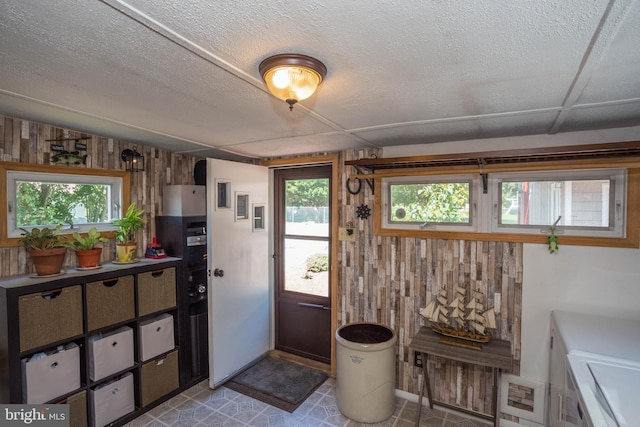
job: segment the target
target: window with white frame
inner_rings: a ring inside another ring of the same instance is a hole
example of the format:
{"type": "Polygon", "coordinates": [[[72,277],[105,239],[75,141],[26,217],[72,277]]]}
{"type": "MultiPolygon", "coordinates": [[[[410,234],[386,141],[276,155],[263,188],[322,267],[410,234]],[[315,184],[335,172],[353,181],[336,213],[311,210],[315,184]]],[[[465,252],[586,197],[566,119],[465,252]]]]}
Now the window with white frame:
{"type": "Polygon", "coordinates": [[[603,170],[521,173],[513,173],[496,175],[491,178],[493,210],[492,232],[540,233],[548,231],[551,226],[556,226],[556,233],[577,236],[612,237],[625,237],[626,185],[626,170],[603,170]]]}
{"type": "Polygon", "coordinates": [[[565,171],[489,174],[485,183],[480,174],[382,178],[382,228],[390,229],[525,234],[548,233],[551,226],[555,226],[557,234],[593,237],[625,237],[626,187],[626,170],[620,169],[565,171]]]}
{"type": "Polygon", "coordinates": [[[84,232],[94,226],[100,231],[114,230],[111,220],[120,216],[123,199],[123,177],[117,176],[52,173],[15,170],[8,170],[6,174],[7,188],[7,238],[20,237],[20,228],[29,229],[35,227],[54,227],[60,224],[64,225],[63,229],[84,232]]]}
{"type": "Polygon", "coordinates": [[[477,225],[474,219],[477,202],[478,184],[471,175],[465,176],[450,175],[452,176],[420,177],[404,177],[383,179],[383,220],[386,228],[407,229],[420,229],[462,231],[476,230],[477,225]]]}

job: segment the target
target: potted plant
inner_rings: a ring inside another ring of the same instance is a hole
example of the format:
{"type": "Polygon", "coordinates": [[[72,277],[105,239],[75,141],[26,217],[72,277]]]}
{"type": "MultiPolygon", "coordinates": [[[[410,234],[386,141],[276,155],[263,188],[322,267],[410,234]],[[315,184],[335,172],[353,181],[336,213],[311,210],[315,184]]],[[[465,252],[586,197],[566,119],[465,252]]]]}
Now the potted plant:
{"type": "Polygon", "coordinates": [[[77,268],[97,268],[100,263],[100,258],[103,248],[95,246],[99,243],[104,243],[109,240],[101,236],[101,234],[94,226],[84,235],[77,232],[73,233],[71,238],[63,242],[66,247],[76,252],[77,264],[77,268]]]}
{"type": "Polygon", "coordinates": [[[113,224],[120,228],[116,232],[116,258],[118,263],[129,263],[136,262],[136,235],[137,231],[143,228],[146,221],[142,218],[143,210],[136,209],[136,204],[132,203],[121,218],[114,220],[113,224]]]}
{"type": "Polygon", "coordinates": [[[33,228],[29,230],[20,227],[22,237],[18,240],[26,249],[32,260],[38,276],[44,276],[60,274],[67,250],[58,233],[63,224],[61,224],[54,228],[33,228]]]}

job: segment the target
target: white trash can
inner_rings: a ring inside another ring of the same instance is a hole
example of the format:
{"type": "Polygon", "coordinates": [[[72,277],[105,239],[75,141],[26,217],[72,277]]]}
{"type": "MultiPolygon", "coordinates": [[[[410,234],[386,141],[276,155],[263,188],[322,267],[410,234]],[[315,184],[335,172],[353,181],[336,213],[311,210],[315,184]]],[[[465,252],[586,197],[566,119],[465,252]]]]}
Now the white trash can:
{"type": "Polygon", "coordinates": [[[343,326],[336,331],[336,396],[338,408],[343,415],[352,420],[364,423],[372,423],[384,421],[394,413],[395,407],[396,346],[397,338],[394,331],[383,325],[374,323],[352,323],[343,326]]]}

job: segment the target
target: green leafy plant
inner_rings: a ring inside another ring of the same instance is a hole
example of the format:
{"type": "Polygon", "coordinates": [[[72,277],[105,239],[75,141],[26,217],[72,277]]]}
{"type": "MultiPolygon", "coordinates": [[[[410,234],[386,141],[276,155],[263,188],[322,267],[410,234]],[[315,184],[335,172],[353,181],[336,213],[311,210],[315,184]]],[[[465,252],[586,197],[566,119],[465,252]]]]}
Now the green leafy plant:
{"type": "Polygon", "coordinates": [[[77,251],[87,251],[95,248],[98,243],[104,243],[108,242],[108,239],[101,237],[101,233],[97,231],[96,227],[92,227],[84,236],[78,232],[74,232],[71,238],[63,242],[66,247],[72,250],[77,251]]]}
{"type": "Polygon", "coordinates": [[[327,271],[329,264],[328,260],[328,256],[324,254],[318,253],[311,256],[307,258],[306,263],[307,271],[314,272],[320,272],[327,271]]]}
{"type": "Polygon", "coordinates": [[[122,218],[113,220],[113,224],[120,228],[116,233],[116,240],[120,243],[130,243],[135,241],[137,231],[143,228],[146,221],[142,218],[143,210],[136,209],[136,204],[132,202],[122,218]]]}
{"type": "Polygon", "coordinates": [[[555,226],[551,226],[553,227],[550,227],[550,233],[547,240],[548,247],[549,253],[553,254],[557,252],[559,248],[558,238],[555,233],[555,226]]]}
{"type": "Polygon", "coordinates": [[[22,237],[18,241],[28,250],[45,250],[64,246],[64,244],[59,233],[62,224],[60,224],[54,228],[32,228],[30,231],[24,228],[20,228],[22,237]]]}

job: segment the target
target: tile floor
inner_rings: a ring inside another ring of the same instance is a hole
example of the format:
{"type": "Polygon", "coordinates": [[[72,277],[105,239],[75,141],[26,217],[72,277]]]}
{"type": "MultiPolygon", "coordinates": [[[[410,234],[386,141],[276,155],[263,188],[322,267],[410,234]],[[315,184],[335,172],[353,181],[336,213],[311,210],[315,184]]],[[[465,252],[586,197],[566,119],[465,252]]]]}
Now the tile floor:
{"type": "MultiPolygon", "coordinates": [[[[413,426],[417,408],[417,403],[397,397],[395,412],[387,421],[373,424],[364,424],[350,420],[341,415],[337,407],[335,395],[335,379],[330,378],[321,386],[293,413],[289,413],[221,386],[215,390],[209,389],[207,381],[202,382],[178,395],[127,424],[126,427],[164,427],[168,426],[185,427],[268,427],[274,426],[293,427],[357,427],[361,426],[404,427],[413,426]]],[[[468,418],[453,412],[438,409],[430,410],[423,406],[420,427],[485,427],[491,425],[489,422],[468,418]]]]}

